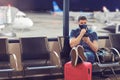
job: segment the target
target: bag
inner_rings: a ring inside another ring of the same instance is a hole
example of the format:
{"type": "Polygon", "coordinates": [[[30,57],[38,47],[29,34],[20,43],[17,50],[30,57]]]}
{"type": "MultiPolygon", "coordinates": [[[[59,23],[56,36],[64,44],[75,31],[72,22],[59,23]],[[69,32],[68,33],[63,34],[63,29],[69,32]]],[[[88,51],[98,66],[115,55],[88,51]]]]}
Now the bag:
{"type": "Polygon", "coordinates": [[[114,62],[114,55],[111,51],[110,49],[106,48],[100,48],[97,53],[100,61],[101,63],[110,62],[114,62]]]}
{"type": "Polygon", "coordinates": [[[69,37],[64,37],[64,45],[62,51],[60,53],[61,61],[63,66],[66,62],[70,61],[70,54],[71,48],[69,42],[69,37]]]}

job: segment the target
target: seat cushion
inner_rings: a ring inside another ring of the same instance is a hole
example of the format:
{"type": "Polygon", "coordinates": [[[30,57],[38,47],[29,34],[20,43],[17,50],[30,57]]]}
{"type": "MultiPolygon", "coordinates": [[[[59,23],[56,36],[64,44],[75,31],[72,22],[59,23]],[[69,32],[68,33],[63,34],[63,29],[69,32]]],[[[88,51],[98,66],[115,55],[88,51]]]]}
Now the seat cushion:
{"type": "Polygon", "coordinates": [[[50,53],[23,53],[22,56],[22,61],[27,60],[33,60],[42,59],[40,60],[46,59],[44,60],[50,59],[50,53]]]}

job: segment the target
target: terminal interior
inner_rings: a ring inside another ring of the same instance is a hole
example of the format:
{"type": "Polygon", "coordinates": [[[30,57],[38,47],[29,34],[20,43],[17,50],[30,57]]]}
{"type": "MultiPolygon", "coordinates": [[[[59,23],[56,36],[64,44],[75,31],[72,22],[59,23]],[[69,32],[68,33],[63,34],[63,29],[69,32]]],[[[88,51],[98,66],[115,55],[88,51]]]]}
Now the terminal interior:
{"type": "MultiPolygon", "coordinates": [[[[44,5],[39,1],[35,0],[34,3],[34,8],[33,5],[33,1],[32,0],[27,4],[28,1],[23,1],[23,7],[22,4],[22,0],[17,0],[19,1],[13,0],[0,0],[0,47],[1,45],[0,52],[0,80],[64,80],[64,64],[69,61],[66,57],[61,58],[61,53],[65,47],[65,49],[66,49],[64,53],[68,53],[68,55],[70,51],[69,46],[69,36],[64,34],[64,31],[68,31],[69,32],[73,29],[74,29],[78,26],[77,21],[78,16],[82,15],[87,17],[88,19],[88,24],[87,22],[88,27],[96,31],[98,36],[98,40],[99,48],[109,48],[118,46],[117,47],[118,51],[120,51],[119,41],[120,37],[120,24],[119,22],[120,18],[120,14],[119,9],[111,8],[107,5],[105,4],[110,3],[112,3],[109,1],[104,3],[100,2],[104,6],[102,6],[96,9],[93,5],[94,8],[87,8],[83,7],[83,12],[82,10],[76,11],[77,8],[73,7],[77,1],[75,2],[71,0],[70,4],[71,7],[69,12],[69,16],[68,18],[69,22],[67,26],[67,29],[65,30],[64,25],[66,21],[65,22],[65,17],[63,12],[64,8],[64,0],[60,1],[58,0],[54,1],[59,5],[57,7],[63,10],[59,12],[55,12],[54,9],[53,0],[48,0],[43,1],[44,5]],[[114,46],[110,36],[111,35],[115,36],[114,41],[115,39],[116,45],[115,45],[114,46]],[[51,7],[47,8],[42,6],[49,4],[51,1],[52,10],[51,7]],[[105,5],[105,11],[103,8],[105,5]],[[40,6],[38,6],[39,4],[40,2],[40,6]],[[61,8],[61,4],[62,6],[63,8],[61,8]],[[68,28],[69,26],[69,30],[67,30],[68,28]],[[71,3],[72,1],[74,4],[71,3]],[[95,9],[94,11],[92,10],[95,9]]],[[[114,75],[110,69],[105,70],[104,74],[101,76],[102,72],[100,71],[105,68],[104,67],[100,67],[99,65],[95,63],[96,64],[92,64],[92,80],[119,80],[120,78],[120,65],[117,65],[113,66],[112,64],[112,69],[114,69],[115,73],[114,75]]],[[[119,2],[113,2],[112,6],[116,5],[117,7],[115,8],[119,8],[118,3],[119,2]]],[[[111,63],[107,66],[108,69],[108,67],[111,63]]]]}

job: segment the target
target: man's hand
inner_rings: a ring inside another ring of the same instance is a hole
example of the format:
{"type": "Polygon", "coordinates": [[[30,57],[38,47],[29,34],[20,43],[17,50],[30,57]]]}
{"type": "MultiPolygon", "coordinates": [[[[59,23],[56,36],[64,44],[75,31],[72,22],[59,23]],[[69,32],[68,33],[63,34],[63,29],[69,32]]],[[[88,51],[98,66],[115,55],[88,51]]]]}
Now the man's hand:
{"type": "Polygon", "coordinates": [[[86,29],[82,29],[80,33],[81,36],[82,34],[82,36],[86,33],[86,29]]]}
{"type": "Polygon", "coordinates": [[[70,40],[70,46],[73,47],[77,46],[81,41],[82,38],[86,32],[86,29],[82,29],[80,32],[80,33],[76,39],[75,37],[70,40]]]}
{"type": "Polygon", "coordinates": [[[88,37],[83,37],[82,40],[86,43],[88,44],[90,42],[90,38],[88,37]]]}
{"type": "Polygon", "coordinates": [[[92,41],[91,41],[89,37],[83,37],[82,39],[85,43],[89,45],[92,50],[96,53],[98,50],[98,44],[96,40],[92,41]]]}

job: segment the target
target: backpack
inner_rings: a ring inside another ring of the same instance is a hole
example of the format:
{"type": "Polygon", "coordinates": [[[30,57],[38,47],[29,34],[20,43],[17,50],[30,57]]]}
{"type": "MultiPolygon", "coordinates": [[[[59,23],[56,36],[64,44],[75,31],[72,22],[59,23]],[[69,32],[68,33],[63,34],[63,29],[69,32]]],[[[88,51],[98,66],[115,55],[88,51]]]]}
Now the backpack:
{"type": "Polygon", "coordinates": [[[106,48],[100,48],[97,53],[100,61],[102,63],[110,62],[114,62],[114,55],[112,51],[110,49],[106,48]]]}
{"type": "Polygon", "coordinates": [[[62,50],[60,54],[61,60],[62,58],[62,63],[64,64],[69,61],[70,61],[70,54],[71,48],[69,42],[69,37],[65,37],[64,40],[64,45],[62,50]]]}

